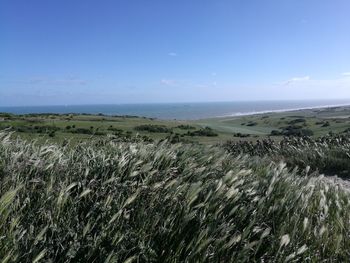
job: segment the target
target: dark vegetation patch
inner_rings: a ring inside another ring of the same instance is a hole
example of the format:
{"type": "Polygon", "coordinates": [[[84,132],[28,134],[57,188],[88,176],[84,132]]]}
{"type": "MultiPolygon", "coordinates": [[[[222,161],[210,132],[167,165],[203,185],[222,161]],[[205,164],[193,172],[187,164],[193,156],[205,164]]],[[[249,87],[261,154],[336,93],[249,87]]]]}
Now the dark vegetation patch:
{"type": "Polygon", "coordinates": [[[118,128],[116,128],[112,126],[111,126],[106,129],[109,131],[111,131],[119,133],[123,133],[123,130],[118,128]]]}
{"type": "Polygon", "coordinates": [[[95,135],[105,135],[105,133],[100,131],[97,128],[96,130],[89,128],[91,129],[85,128],[74,128],[76,129],[71,129],[68,131],[74,134],[78,134],[95,135]]]}
{"type": "Polygon", "coordinates": [[[0,112],[0,118],[10,119],[15,116],[13,114],[0,112]]]}
{"type": "Polygon", "coordinates": [[[342,119],[337,119],[336,118],[335,123],[345,123],[346,121],[342,119]]]}
{"type": "Polygon", "coordinates": [[[209,127],[205,127],[195,131],[188,131],[186,135],[191,136],[201,136],[214,137],[219,135],[217,133],[213,131],[213,129],[209,127]]]}
{"type": "Polygon", "coordinates": [[[350,127],[348,128],[347,128],[342,132],[345,133],[350,133],[350,127]]]}
{"type": "Polygon", "coordinates": [[[279,128],[282,130],[272,130],[270,134],[272,136],[300,136],[298,137],[307,136],[313,136],[314,132],[310,129],[303,128],[302,126],[296,125],[290,125],[288,126],[279,128]]]}
{"type": "Polygon", "coordinates": [[[298,119],[294,119],[288,122],[288,124],[292,125],[297,124],[305,124],[306,122],[307,121],[303,118],[296,118],[298,119]]]}
{"type": "Polygon", "coordinates": [[[238,132],[239,133],[234,133],[233,136],[236,137],[241,138],[245,138],[250,137],[250,134],[246,134],[238,132]]]}
{"type": "Polygon", "coordinates": [[[135,127],[134,129],[137,131],[145,131],[153,133],[168,133],[172,131],[172,129],[167,127],[168,126],[162,125],[158,125],[147,124],[143,125],[140,125],[135,127]]]}
{"type": "Polygon", "coordinates": [[[183,125],[179,125],[175,128],[178,128],[184,130],[192,130],[196,129],[196,127],[189,125],[185,125],[181,124],[183,125]]]}
{"type": "Polygon", "coordinates": [[[63,116],[65,114],[51,113],[30,113],[26,114],[20,115],[17,116],[26,117],[42,117],[46,118],[55,117],[63,116]]]}
{"type": "Polygon", "coordinates": [[[330,126],[330,122],[328,121],[318,121],[316,122],[315,123],[315,124],[320,126],[321,127],[329,127],[330,126]]]}
{"type": "Polygon", "coordinates": [[[37,126],[33,126],[29,125],[25,126],[20,125],[18,126],[13,126],[12,129],[17,132],[26,133],[41,133],[39,134],[54,132],[59,131],[60,129],[59,127],[47,125],[37,126]]]}
{"type": "Polygon", "coordinates": [[[249,121],[246,125],[247,126],[255,126],[259,123],[253,121],[249,121]]]}
{"type": "Polygon", "coordinates": [[[300,119],[305,117],[302,115],[290,115],[286,117],[291,118],[300,118],[300,119]]]}

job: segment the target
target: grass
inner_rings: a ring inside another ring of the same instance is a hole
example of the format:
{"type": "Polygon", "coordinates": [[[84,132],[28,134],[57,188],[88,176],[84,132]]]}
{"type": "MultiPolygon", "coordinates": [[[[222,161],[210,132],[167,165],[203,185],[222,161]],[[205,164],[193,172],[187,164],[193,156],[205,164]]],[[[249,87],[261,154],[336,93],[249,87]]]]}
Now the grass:
{"type": "MultiPolygon", "coordinates": [[[[232,154],[219,147],[188,144],[170,144],[166,141],[150,143],[142,142],[122,142],[98,136],[69,148],[69,144],[38,143],[26,141],[7,133],[0,134],[0,257],[3,262],[256,262],[299,262],[303,261],[318,262],[344,262],[349,260],[350,234],[350,194],[347,188],[325,179],[316,171],[311,172],[308,167],[297,169],[290,167],[267,156],[232,154]]],[[[308,144],[310,151],[315,146],[308,144]]]]}
{"type": "Polygon", "coordinates": [[[350,180],[350,140],[349,133],[341,135],[330,135],[313,139],[309,137],[286,137],[282,140],[277,142],[272,140],[263,140],[256,143],[252,142],[243,142],[228,141],[222,146],[235,156],[244,155],[248,155],[252,157],[256,156],[277,162],[281,161],[286,163],[291,168],[297,167],[304,169],[309,168],[314,171],[331,176],[336,175],[350,180]]]}

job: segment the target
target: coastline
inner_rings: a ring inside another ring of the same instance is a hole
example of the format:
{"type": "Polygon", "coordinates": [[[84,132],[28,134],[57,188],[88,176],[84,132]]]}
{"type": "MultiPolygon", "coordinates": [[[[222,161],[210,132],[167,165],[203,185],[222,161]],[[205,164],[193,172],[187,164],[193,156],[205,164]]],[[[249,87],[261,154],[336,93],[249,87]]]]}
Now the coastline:
{"type": "Polygon", "coordinates": [[[279,113],[293,112],[297,111],[310,110],[325,109],[341,107],[350,107],[350,104],[335,104],[333,105],[328,105],[314,106],[297,108],[289,109],[272,110],[260,111],[256,111],[248,112],[244,113],[244,112],[235,113],[227,115],[217,116],[212,118],[223,118],[236,117],[251,116],[264,114],[279,113]]]}

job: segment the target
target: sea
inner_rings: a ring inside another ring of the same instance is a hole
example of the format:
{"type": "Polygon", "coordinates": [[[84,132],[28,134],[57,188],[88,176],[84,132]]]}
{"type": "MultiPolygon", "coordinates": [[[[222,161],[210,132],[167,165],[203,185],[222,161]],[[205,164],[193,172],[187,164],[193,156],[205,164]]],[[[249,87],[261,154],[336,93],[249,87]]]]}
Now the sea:
{"type": "Polygon", "coordinates": [[[128,115],[160,119],[177,120],[193,120],[209,118],[247,115],[274,112],[278,112],[325,107],[329,107],[350,105],[350,99],[342,100],[308,100],[270,101],[244,101],[222,102],[209,102],[163,103],[127,104],[82,105],[64,105],[42,106],[27,106],[5,107],[0,106],[0,112],[5,112],[17,114],[42,113],[61,113],[59,114],[76,113],[115,115],[121,116],[128,115]]]}

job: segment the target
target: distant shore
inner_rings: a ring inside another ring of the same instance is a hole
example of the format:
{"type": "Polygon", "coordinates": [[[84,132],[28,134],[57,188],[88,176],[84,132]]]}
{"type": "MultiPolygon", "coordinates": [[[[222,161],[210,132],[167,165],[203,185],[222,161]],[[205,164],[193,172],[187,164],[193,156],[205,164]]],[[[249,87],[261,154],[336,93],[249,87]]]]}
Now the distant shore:
{"type": "Polygon", "coordinates": [[[240,117],[245,116],[251,116],[265,114],[278,113],[293,112],[307,110],[327,109],[331,108],[335,108],[350,107],[350,104],[342,104],[340,105],[329,105],[317,106],[300,108],[290,109],[273,110],[259,111],[243,113],[236,113],[228,115],[218,116],[214,118],[240,117]]]}

